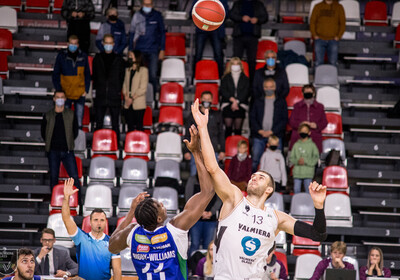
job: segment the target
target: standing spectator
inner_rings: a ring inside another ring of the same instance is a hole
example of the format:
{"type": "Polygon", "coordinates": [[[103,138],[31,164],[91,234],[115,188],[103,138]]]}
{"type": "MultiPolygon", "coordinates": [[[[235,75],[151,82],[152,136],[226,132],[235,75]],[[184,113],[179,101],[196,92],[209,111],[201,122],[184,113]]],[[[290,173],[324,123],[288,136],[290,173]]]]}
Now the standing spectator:
{"type": "Polygon", "coordinates": [[[78,122],[79,128],[82,128],[82,122],[84,113],[85,97],[89,91],[91,80],[89,64],[87,55],[80,50],[79,45],[79,40],[77,36],[71,35],[68,40],[68,46],[67,50],[63,50],[58,53],[54,67],[52,78],[53,84],[56,91],[61,91],[65,92],[66,98],[65,106],[70,109],[73,102],[74,103],[75,109],[75,113],[78,122]]]}
{"type": "Polygon", "coordinates": [[[290,118],[289,123],[292,128],[289,150],[291,150],[294,144],[300,137],[297,131],[301,123],[307,123],[311,129],[311,138],[317,146],[320,153],[322,152],[322,130],[326,127],[328,123],[324,109],[323,105],[315,100],[316,92],[315,88],[312,84],[308,84],[303,86],[302,90],[304,99],[296,103],[293,110],[290,118]]]}
{"type": "Polygon", "coordinates": [[[35,264],[34,253],[31,249],[27,248],[21,248],[16,250],[12,256],[11,261],[11,268],[15,270],[14,276],[5,277],[3,280],[39,280],[43,279],[40,276],[34,275],[35,268],[35,264]]]}
{"type": "Polygon", "coordinates": [[[260,161],[260,170],[266,171],[274,178],[276,191],[282,191],[285,189],[287,182],[287,178],[286,165],[285,160],[282,154],[281,150],[278,149],[279,145],[279,138],[274,135],[269,137],[266,150],[263,154],[260,161]]]}
{"type": "Polygon", "coordinates": [[[222,76],[221,85],[219,90],[221,101],[221,109],[225,126],[225,138],[232,135],[233,130],[235,135],[240,135],[245,117],[248,110],[249,88],[249,78],[244,74],[242,62],[238,57],[233,57],[229,62],[223,77],[222,76]]]}
{"type": "Polygon", "coordinates": [[[200,277],[205,277],[205,279],[213,279],[214,275],[213,266],[214,257],[213,259],[214,244],[214,240],[213,242],[212,240],[208,246],[207,252],[205,257],[199,260],[199,261],[196,268],[196,275],[200,277]]]}
{"type": "Polygon", "coordinates": [[[267,261],[267,265],[265,268],[266,273],[262,279],[263,280],[287,280],[288,278],[287,272],[285,267],[283,263],[279,260],[277,258],[275,254],[276,247],[275,243],[272,248],[271,248],[266,261],[267,261]]]}
{"type": "MultiPolygon", "coordinates": [[[[211,31],[205,31],[201,29],[196,26],[195,28],[196,32],[195,47],[194,68],[196,63],[201,60],[206,42],[208,40],[210,41],[212,46],[214,55],[214,60],[218,63],[219,76],[221,77],[224,71],[223,60],[223,51],[222,51],[225,38],[225,22],[215,30],[211,31]]],[[[227,0],[221,0],[222,5],[224,6],[225,12],[225,19],[229,18],[228,17],[228,13],[229,9],[228,5],[227,0]]],[[[198,0],[193,0],[192,9],[194,5],[195,5],[198,0]]],[[[191,9],[189,15],[193,14],[191,9]]]]}
{"type": "Polygon", "coordinates": [[[246,191],[248,182],[250,180],[252,172],[252,160],[248,154],[248,143],[244,140],[240,140],[237,145],[238,149],[238,153],[232,159],[229,165],[227,175],[230,180],[232,184],[236,185],[241,191],[246,191]]]}
{"type": "Polygon", "coordinates": [[[324,259],[319,262],[310,280],[319,280],[324,275],[326,268],[343,269],[354,270],[354,266],[346,261],[342,261],[346,253],[347,248],[346,244],[342,241],[335,241],[331,246],[331,252],[330,257],[324,259]]]}
{"type": "Polygon", "coordinates": [[[327,54],[329,63],[335,66],[337,65],[338,49],[338,42],[345,32],[346,25],[345,12],[343,6],[336,0],[324,0],[316,5],[315,6],[311,14],[310,25],[310,29],[312,37],[314,40],[314,48],[316,61],[315,62],[315,67],[324,63],[325,52],[327,54]]]}
{"type": "Polygon", "coordinates": [[[282,143],[288,118],[287,105],[285,99],[276,96],[276,82],[271,78],[267,78],[264,82],[264,96],[256,100],[255,101],[250,111],[251,137],[253,141],[252,156],[253,163],[252,168],[253,172],[256,172],[262,155],[266,146],[269,137],[273,135],[277,136],[280,140],[279,147],[281,151],[283,147],[282,143]]]}
{"type": "Polygon", "coordinates": [[[252,97],[254,101],[255,100],[264,96],[264,92],[263,83],[265,79],[270,78],[274,79],[276,86],[276,95],[281,98],[285,98],[289,93],[290,89],[287,76],[286,71],[284,67],[277,63],[277,53],[272,50],[266,50],[265,55],[266,63],[264,67],[256,70],[253,83],[253,93],[252,97]]]}
{"type": "Polygon", "coordinates": [[[43,246],[41,248],[37,248],[35,251],[36,258],[35,259],[36,263],[35,268],[35,274],[40,275],[54,275],[54,277],[61,277],[74,275],[78,275],[78,265],[71,258],[68,250],[58,248],[54,247],[55,240],[55,233],[53,229],[49,228],[42,229],[42,235],[40,241],[43,246]]]}
{"type": "Polygon", "coordinates": [[[91,0],[64,0],[62,7],[61,12],[62,17],[67,21],[67,38],[70,38],[71,35],[76,35],[79,39],[81,50],[87,54],[88,54],[90,45],[90,33],[91,35],[90,26],[90,22],[95,16],[94,6],[91,0]]]}
{"type": "Polygon", "coordinates": [[[294,166],[293,170],[294,186],[294,193],[300,193],[301,189],[302,183],[304,183],[304,187],[306,192],[310,192],[308,187],[312,181],[315,171],[315,167],[318,161],[319,157],[319,153],[317,148],[314,142],[310,138],[310,126],[305,123],[301,123],[298,130],[301,139],[298,140],[294,145],[292,150],[290,154],[290,161],[294,166]]]}
{"type": "MultiPolygon", "coordinates": [[[[216,155],[217,160],[220,161],[225,158],[225,136],[221,112],[216,110],[211,110],[211,106],[213,98],[213,94],[209,91],[205,91],[201,93],[200,102],[200,110],[203,114],[207,108],[209,111],[209,120],[208,125],[210,136],[211,141],[216,155]]],[[[197,172],[197,171],[194,159],[186,147],[184,147],[184,156],[185,160],[190,160],[190,176],[194,176],[197,172]]],[[[189,117],[185,123],[185,131],[188,132],[192,124],[196,124],[191,113],[189,117]]],[[[184,138],[190,140],[189,134],[187,132],[184,138]]]]}
{"type": "Polygon", "coordinates": [[[118,10],[113,7],[108,9],[106,13],[107,21],[101,24],[96,37],[96,45],[100,52],[104,52],[103,39],[104,35],[109,34],[113,35],[114,41],[114,45],[113,52],[117,54],[122,55],[124,50],[127,45],[127,40],[126,35],[125,26],[124,22],[118,19],[118,10]]]}
{"type": "MultiPolygon", "coordinates": [[[[41,135],[45,142],[45,150],[48,156],[50,179],[50,185],[51,189],[58,184],[58,178],[61,161],[62,162],[69,176],[75,179],[75,185],[79,190],[81,187],[78,175],[78,171],[74,153],[74,140],[78,135],[78,126],[76,118],[72,110],[69,109],[64,106],[66,98],[64,92],[60,91],[55,91],[53,99],[55,103],[55,107],[46,113],[42,120],[41,129],[41,135]]],[[[81,204],[81,199],[79,199],[79,204],[81,204]]]]}
{"type": "Polygon", "coordinates": [[[94,209],[90,215],[90,221],[91,231],[87,234],[77,226],[73,219],[71,219],[69,203],[70,196],[79,190],[73,190],[74,180],[71,178],[66,180],[64,186],[64,197],[62,205],[62,219],[69,235],[77,247],[76,249],[79,268],[78,276],[83,278],[86,280],[109,280],[111,277],[110,269],[113,268],[113,279],[118,280],[122,280],[121,263],[121,259],[119,255],[112,254],[108,249],[108,246],[110,237],[104,233],[107,221],[106,220],[106,216],[103,210],[99,208],[94,209]]]}
{"type": "Polygon", "coordinates": [[[163,60],[165,51],[165,29],[162,14],[153,8],[153,0],[142,0],[142,8],[134,14],[130,25],[129,38],[129,50],[137,50],[141,51],[146,65],[148,66],[150,83],[153,85],[154,92],[157,92],[157,87],[158,83],[157,78],[158,60],[163,60]]]}
{"type": "Polygon", "coordinates": [[[112,129],[116,132],[118,141],[119,143],[119,119],[121,107],[121,93],[125,72],[125,62],[122,57],[113,52],[114,44],[114,38],[110,33],[103,36],[103,43],[104,51],[95,55],[93,62],[93,89],[96,90],[96,96],[94,101],[96,116],[96,129],[101,129],[103,126],[103,121],[107,108],[109,109],[111,115],[112,129]]]}
{"type": "Polygon", "coordinates": [[[125,73],[125,78],[122,91],[124,96],[124,110],[125,120],[128,126],[128,131],[138,130],[143,131],[143,122],[146,106],[146,96],[148,83],[149,79],[148,70],[144,65],[142,55],[140,51],[129,51],[128,56],[128,67],[125,73]]]}
{"type": "Polygon", "coordinates": [[[360,280],[367,280],[368,277],[383,277],[390,278],[391,276],[391,271],[388,267],[383,267],[384,263],[382,250],[378,247],[372,247],[369,252],[368,256],[367,265],[365,266],[360,267],[359,271],[360,275],[360,280]]]}

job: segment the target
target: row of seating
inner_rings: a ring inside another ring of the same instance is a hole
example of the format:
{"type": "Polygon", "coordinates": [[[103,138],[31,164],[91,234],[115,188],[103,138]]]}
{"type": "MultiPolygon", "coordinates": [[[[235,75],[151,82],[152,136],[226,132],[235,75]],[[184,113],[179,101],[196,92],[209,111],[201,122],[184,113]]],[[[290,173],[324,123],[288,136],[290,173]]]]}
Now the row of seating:
{"type": "Polygon", "coordinates": [[[6,6],[11,7],[18,11],[22,11],[30,13],[48,13],[50,12],[59,14],[61,12],[61,8],[63,3],[63,0],[52,0],[51,2],[48,0],[24,0],[24,3],[20,0],[1,0],[0,2],[0,6],[6,6]]]}

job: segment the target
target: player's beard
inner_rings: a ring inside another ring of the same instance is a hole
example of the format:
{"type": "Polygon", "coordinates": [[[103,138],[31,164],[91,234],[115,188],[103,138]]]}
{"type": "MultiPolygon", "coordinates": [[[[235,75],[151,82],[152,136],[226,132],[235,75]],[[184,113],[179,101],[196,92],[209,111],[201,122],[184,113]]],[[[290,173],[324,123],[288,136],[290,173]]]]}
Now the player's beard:
{"type": "Polygon", "coordinates": [[[31,280],[33,279],[34,271],[33,269],[25,270],[27,271],[23,272],[17,267],[17,269],[18,277],[23,280],[31,280]]]}
{"type": "Polygon", "coordinates": [[[248,195],[253,196],[260,197],[265,193],[266,189],[265,187],[260,187],[256,182],[256,185],[252,184],[249,187],[248,185],[247,191],[248,195]]]}

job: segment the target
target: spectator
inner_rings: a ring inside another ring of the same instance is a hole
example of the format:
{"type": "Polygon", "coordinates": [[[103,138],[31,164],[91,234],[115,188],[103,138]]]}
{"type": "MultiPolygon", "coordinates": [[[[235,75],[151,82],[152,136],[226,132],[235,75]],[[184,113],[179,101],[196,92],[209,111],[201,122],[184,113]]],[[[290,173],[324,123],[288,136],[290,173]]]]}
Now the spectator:
{"type": "Polygon", "coordinates": [[[113,268],[113,279],[118,280],[122,280],[121,265],[121,256],[110,253],[108,249],[108,245],[110,237],[104,233],[107,218],[103,210],[98,208],[94,209],[90,215],[90,223],[91,229],[90,233],[86,233],[79,228],[71,217],[70,213],[69,200],[71,196],[78,190],[73,190],[74,180],[71,178],[66,180],[64,186],[64,197],[62,205],[62,219],[69,235],[77,247],[76,249],[79,268],[78,276],[88,280],[109,280],[111,277],[110,269],[113,268]]]}
{"type": "MultiPolygon", "coordinates": [[[[225,38],[225,22],[217,29],[213,31],[205,31],[195,26],[196,34],[195,49],[194,68],[196,63],[202,59],[204,48],[208,39],[212,45],[214,56],[214,60],[217,62],[220,76],[221,77],[224,71],[223,60],[223,51],[222,51],[225,38]]],[[[227,0],[220,0],[225,9],[225,19],[229,18],[228,17],[228,13],[229,9],[228,5],[227,0]]],[[[193,0],[192,9],[195,4],[199,0],[193,0]]],[[[190,16],[192,13],[191,9],[190,16]]]]}
{"type": "MultiPolygon", "coordinates": [[[[212,144],[218,160],[219,162],[225,158],[225,137],[222,118],[220,111],[214,110],[210,110],[213,98],[213,94],[209,91],[205,91],[201,93],[200,104],[200,110],[203,114],[206,109],[209,110],[209,116],[208,127],[212,144]]],[[[197,171],[194,159],[186,147],[184,147],[184,156],[185,160],[190,160],[190,176],[194,176],[197,172],[197,171]]],[[[196,123],[195,122],[191,113],[189,117],[186,121],[185,126],[186,128],[186,132],[188,132],[191,125],[196,123]]],[[[185,138],[189,140],[189,135],[190,134],[186,133],[185,138]]]]}
{"type": "Polygon", "coordinates": [[[16,250],[13,255],[11,259],[11,266],[15,271],[14,276],[5,277],[3,280],[41,280],[41,276],[34,275],[35,268],[35,264],[34,253],[31,249],[25,248],[21,248],[16,250]]]}
{"type": "Polygon", "coordinates": [[[94,6],[91,0],[64,0],[62,7],[61,12],[62,17],[67,21],[67,38],[70,38],[71,35],[76,35],[79,39],[81,49],[84,53],[88,54],[90,45],[90,36],[91,32],[90,27],[90,22],[95,16],[94,6]]]}
{"type": "Polygon", "coordinates": [[[68,39],[68,50],[63,50],[58,53],[54,67],[52,78],[53,84],[56,91],[64,91],[67,98],[65,105],[66,108],[71,108],[72,103],[74,103],[75,109],[75,113],[78,122],[79,128],[82,128],[82,122],[84,113],[85,97],[89,91],[91,80],[89,64],[87,55],[80,50],[78,37],[72,34],[68,39]]]}
{"type": "Polygon", "coordinates": [[[117,54],[122,55],[124,50],[127,45],[125,26],[124,22],[118,19],[118,10],[113,7],[108,9],[106,13],[107,21],[101,24],[96,37],[96,45],[100,52],[104,52],[103,39],[104,35],[109,34],[113,35],[114,41],[114,45],[113,52],[117,54]]]}
{"type": "Polygon", "coordinates": [[[342,261],[346,253],[346,248],[347,250],[346,244],[342,241],[335,241],[331,246],[331,256],[320,261],[315,269],[315,270],[310,280],[319,280],[324,274],[326,269],[328,268],[339,269],[343,269],[354,270],[354,266],[346,261],[342,261]]]}
{"type": "Polygon", "coordinates": [[[238,153],[232,159],[229,165],[227,175],[230,180],[232,184],[236,185],[241,191],[246,191],[248,182],[250,180],[252,172],[252,160],[248,154],[248,143],[244,140],[240,140],[237,145],[238,149],[238,153]]]}
{"type": "Polygon", "coordinates": [[[286,71],[284,67],[277,63],[277,55],[275,51],[271,50],[266,50],[265,55],[266,63],[264,67],[256,70],[253,83],[253,93],[252,97],[254,101],[264,96],[264,92],[263,83],[265,79],[270,78],[274,79],[276,86],[276,96],[282,98],[286,98],[289,93],[290,89],[287,76],[286,71]]]}
{"type": "MultiPolygon", "coordinates": [[[[189,257],[195,251],[199,249],[201,244],[203,249],[208,248],[209,244],[214,238],[215,233],[217,224],[217,212],[220,210],[222,203],[216,194],[214,196],[204,211],[201,218],[199,219],[189,231],[191,243],[189,250],[189,257]]],[[[198,175],[197,173],[195,176],[190,176],[185,186],[185,198],[186,202],[194,195],[200,192],[200,185],[198,175]]]]}
{"type": "Polygon", "coordinates": [[[143,122],[146,106],[146,96],[148,83],[149,79],[148,70],[144,65],[142,55],[140,51],[129,51],[128,56],[128,67],[125,73],[125,78],[122,91],[124,96],[124,110],[125,120],[128,126],[128,131],[139,130],[143,131],[143,122]]]}
{"type": "Polygon", "coordinates": [[[219,89],[221,101],[221,109],[224,120],[225,128],[225,138],[231,135],[233,131],[235,135],[240,135],[245,117],[248,110],[249,88],[249,78],[244,74],[242,62],[238,57],[233,57],[229,62],[223,77],[222,77],[220,89],[219,89]]]}
{"type": "Polygon", "coordinates": [[[337,66],[338,48],[338,42],[344,33],[346,28],[345,12],[343,6],[336,0],[324,0],[316,5],[315,6],[310,17],[310,29],[313,40],[314,38],[315,63],[315,67],[324,63],[325,53],[327,53],[329,64],[337,66]]]}
{"type": "MultiPolygon", "coordinates": [[[[74,140],[78,135],[78,126],[76,118],[72,110],[69,109],[64,106],[66,98],[64,92],[60,91],[55,91],[53,99],[55,103],[55,107],[46,113],[43,118],[41,125],[41,135],[45,142],[45,150],[48,156],[50,179],[50,185],[51,189],[58,184],[58,178],[61,161],[62,162],[69,176],[75,179],[75,185],[79,190],[81,186],[78,175],[78,171],[74,153],[74,140]]],[[[81,200],[79,197],[79,202],[81,205],[81,200]]]]}
{"type": "Polygon", "coordinates": [[[247,61],[249,65],[250,81],[253,81],[254,74],[256,63],[256,57],[258,44],[258,40],[261,36],[261,26],[268,21],[268,14],[262,1],[256,0],[240,0],[235,2],[230,12],[230,19],[234,22],[233,37],[233,56],[243,59],[244,50],[246,50],[247,61]]]}
{"type": "Polygon", "coordinates": [[[304,183],[305,192],[309,193],[309,189],[308,187],[312,181],[313,177],[314,177],[315,167],[318,162],[319,157],[319,153],[317,148],[314,142],[310,138],[310,126],[306,123],[302,123],[299,127],[298,131],[301,139],[298,140],[294,145],[292,150],[290,154],[290,161],[294,166],[293,170],[294,186],[294,193],[300,193],[302,183],[304,183]]]}
{"type": "Polygon", "coordinates": [[[40,275],[54,275],[54,277],[61,277],[74,275],[78,275],[78,265],[71,258],[68,250],[53,247],[56,240],[54,230],[50,228],[46,228],[42,230],[42,235],[40,241],[43,246],[35,250],[36,260],[35,269],[35,274],[40,275]]]}
{"type": "Polygon", "coordinates": [[[267,258],[267,265],[265,268],[266,273],[262,279],[263,280],[287,280],[288,278],[287,272],[285,267],[283,263],[279,260],[277,258],[275,254],[276,247],[275,243],[272,248],[271,248],[267,258]]]}
{"type": "Polygon", "coordinates": [[[103,128],[103,122],[107,107],[109,110],[111,115],[112,129],[116,132],[118,141],[119,143],[119,118],[121,107],[121,93],[125,72],[125,62],[122,57],[113,52],[114,44],[114,37],[110,34],[105,34],[103,40],[104,51],[95,55],[93,62],[93,73],[92,77],[93,81],[93,89],[96,90],[96,96],[94,101],[96,116],[96,129],[100,129],[103,128]]]}
{"type": "Polygon", "coordinates": [[[142,0],[142,8],[134,14],[130,25],[129,38],[129,50],[137,50],[141,51],[146,65],[148,66],[150,82],[153,86],[154,92],[157,92],[157,76],[158,60],[162,60],[164,58],[165,48],[165,29],[162,14],[153,8],[153,0],[142,0]]]}
{"type": "Polygon", "coordinates": [[[290,118],[289,123],[292,128],[291,138],[289,148],[290,151],[294,144],[300,138],[297,132],[300,124],[305,123],[309,125],[311,129],[311,138],[317,146],[320,153],[322,152],[322,131],[328,124],[324,109],[324,106],[315,100],[316,92],[315,88],[312,84],[308,84],[303,86],[302,90],[304,99],[296,103],[293,110],[290,118]]]}
{"type": "Polygon", "coordinates": [[[360,275],[360,280],[367,280],[368,277],[383,277],[390,278],[391,276],[391,271],[389,268],[383,267],[384,263],[382,250],[378,247],[372,247],[368,255],[367,265],[365,266],[360,267],[359,271],[360,275]]]}
{"type": "Polygon", "coordinates": [[[273,135],[277,136],[280,140],[279,147],[280,151],[284,147],[282,143],[288,118],[287,105],[285,99],[276,96],[276,82],[271,78],[267,78],[264,82],[264,96],[256,100],[255,101],[250,111],[251,137],[253,139],[252,156],[253,163],[252,168],[253,172],[256,172],[262,155],[266,146],[269,137],[273,135]]]}
{"type": "Polygon", "coordinates": [[[263,154],[260,161],[260,170],[267,171],[273,178],[275,182],[275,187],[277,192],[285,190],[287,182],[287,176],[285,159],[284,158],[281,150],[278,150],[280,140],[277,136],[273,135],[269,137],[266,150],[263,154]]]}
{"type": "Polygon", "coordinates": [[[206,255],[204,258],[200,259],[197,265],[196,271],[196,275],[200,277],[205,277],[205,279],[209,279],[206,277],[210,277],[212,280],[214,276],[213,265],[213,253],[214,241],[211,241],[208,246],[206,255]]]}

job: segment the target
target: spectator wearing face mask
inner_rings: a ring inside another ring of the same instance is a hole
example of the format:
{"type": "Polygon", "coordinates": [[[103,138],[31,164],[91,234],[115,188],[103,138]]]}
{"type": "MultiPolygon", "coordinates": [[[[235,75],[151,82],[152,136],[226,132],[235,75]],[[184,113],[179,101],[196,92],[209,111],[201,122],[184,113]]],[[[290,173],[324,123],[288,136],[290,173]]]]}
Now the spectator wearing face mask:
{"type": "Polygon", "coordinates": [[[286,162],[282,154],[282,151],[278,149],[279,143],[279,138],[274,135],[269,137],[266,150],[263,154],[260,161],[260,169],[265,171],[269,173],[273,178],[275,182],[275,187],[277,192],[285,190],[287,182],[286,162]]]}
{"type": "Polygon", "coordinates": [[[238,149],[238,153],[232,159],[229,165],[227,175],[230,180],[232,184],[236,185],[241,191],[246,191],[247,187],[247,184],[251,177],[252,171],[252,160],[248,154],[248,143],[244,140],[240,140],[237,145],[238,149]]]}
{"type": "MultiPolygon", "coordinates": [[[[221,112],[218,110],[212,110],[211,106],[213,98],[213,94],[209,91],[205,91],[201,93],[200,104],[200,110],[203,114],[207,108],[209,111],[209,120],[207,125],[209,132],[210,139],[214,149],[217,160],[220,161],[225,158],[225,135],[223,126],[223,122],[221,112]]],[[[197,174],[197,171],[194,159],[190,152],[185,145],[184,150],[184,160],[190,160],[190,176],[193,176],[197,174]]],[[[190,140],[189,128],[194,124],[196,124],[193,118],[192,113],[185,122],[186,131],[185,138],[186,139],[190,140]]]]}
{"type": "Polygon", "coordinates": [[[252,96],[253,100],[264,96],[263,82],[267,78],[271,78],[275,81],[276,85],[276,96],[281,98],[285,98],[289,93],[290,89],[286,72],[284,68],[280,66],[277,62],[277,53],[272,50],[267,50],[265,53],[265,61],[266,63],[264,67],[256,70],[253,83],[253,94],[252,96]]]}
{"type": "Polygon", "coordinates": [[[221,81],[221,85],[219,90],[219,94],[221,99],[221,109],[225,126],[225,138],[232,135],[232,131],[236,135],[241,135],[242,125],[248,110],[249,88],[249,78],[244,74],[241,60],[237,57],[233,57],[229,62],[221,81]]]}
{"type": "Polygon", "coordinates": [[[328,124],[323,105],[315,100],[316,92],[315,88],[312,84],[308,84],[303,86],[302,90],[304,99],[296,103],[293,110],[290,118],[289,123],[292,128],[291,138],[289,147],[289,151],[300,137],[297,131],[301,123],[305,123],[309,125],[311,132],[310,136],[313,141],[317,146],[320,153],[322,152],[322,131],[328,124]]]}
{"type": "Polygon", "coordinates": [[[96,39],[96,45],[100,52],[104,52],[103,39],[104,35],[109,34],[113,35],[114,41],[114,46],[113,51],[117,54],[122,55],[124,50],[127,45],[127,40],[126,35],[125,26],[124,22],[118,19],[118,10],[113,7],[107,10],[106,14],[107,18],[106,22],[102,23],[97,34],[96,39]]]}
{"type": "Polygon", "coordinates": [[[251,137],[253,141],[252,156],[253,163],[252,168],[253,172],[257,172],[259,162],[268,141],[269,137],[273,135],[277,136],[280,140],[278,149],[282,150],[283,146],[282,143],[288,118],[288,113],[286,99],[276,96],[276,83],[272,78],[268,78],[263,82],[264,97],[255,100],[250,111],[250,115],[251,137]]]}

